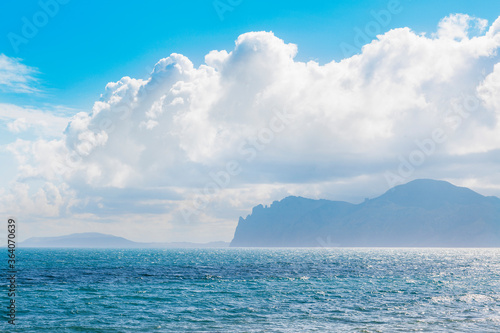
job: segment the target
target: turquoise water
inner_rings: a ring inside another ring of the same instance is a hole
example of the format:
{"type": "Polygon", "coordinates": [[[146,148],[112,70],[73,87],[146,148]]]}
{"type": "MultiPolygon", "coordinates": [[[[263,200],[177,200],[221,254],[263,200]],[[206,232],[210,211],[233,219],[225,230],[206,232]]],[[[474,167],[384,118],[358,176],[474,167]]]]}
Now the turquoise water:
{"type": "Polygon", "coordinates": [[[17,324],[15,329],[6,324],[7,291],[2,292],[0,299],[3,305],[1,331],[18,332],[498,332],[500,325],[500,249],[187,249],[108,250],[18,249],[18,267],[17,324]]]}

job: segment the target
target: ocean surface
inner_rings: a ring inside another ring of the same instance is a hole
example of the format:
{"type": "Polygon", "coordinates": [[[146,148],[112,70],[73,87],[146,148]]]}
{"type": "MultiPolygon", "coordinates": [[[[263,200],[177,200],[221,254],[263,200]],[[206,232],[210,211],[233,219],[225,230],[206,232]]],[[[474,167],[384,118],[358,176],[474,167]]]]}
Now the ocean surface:
{"type": "MultiPolygon", "coordinates": [[[[7,324],[7,307],[9,300],[5,283],[0,298],[2,303],[0,331],[5,332],[500,332],[500,249],[322,249],[153,249],[141,250],[17,249],[17,315],[15,328],[7,324]]],[[[6,258],[0,272],[6,277],[6,258]]]]}

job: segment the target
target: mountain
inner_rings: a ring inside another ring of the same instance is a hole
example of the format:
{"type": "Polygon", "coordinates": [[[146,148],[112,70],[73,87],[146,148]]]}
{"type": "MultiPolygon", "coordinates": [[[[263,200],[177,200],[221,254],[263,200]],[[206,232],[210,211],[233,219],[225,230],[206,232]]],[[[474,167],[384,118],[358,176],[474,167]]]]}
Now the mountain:
{"type": "Polygon", "coordinates": [[[496,197],[485,197],[467,188],[455,186],[447,182],[427,179],[419,179],[393,188],[378,197],[359,204],[353,204],[341,201],[315,200],[292,196],[273,202],[268,208],[261,205],[254,207],[251,214],[244,219],[240,218],[230,247],[305,247],[328,246],[369,247],[500,247],[500,199],[496,197]]]}
{"type": "Polygon", "coordinates": [[[57,248],[61,247],[66,248],[119,248],[136,247],[137,243],[134,242],[121,237],[98,233],[76,233],[76,234],[54,237],[36,237],[30,238],[19,244],[23,247],[52,247],[57,248]]]}
{"type": "Polygon", "coordinates": [[[185,242],[157,243],[145,243],[135,242],[124,238],[106,234],[96,233],[76,233],[76,234],[54,237],[36,237],[30,238],[19,244],[20,247],[51,248],[213,248],[226,247],[230,244],[226,242],[195,243],[185,242]]]}

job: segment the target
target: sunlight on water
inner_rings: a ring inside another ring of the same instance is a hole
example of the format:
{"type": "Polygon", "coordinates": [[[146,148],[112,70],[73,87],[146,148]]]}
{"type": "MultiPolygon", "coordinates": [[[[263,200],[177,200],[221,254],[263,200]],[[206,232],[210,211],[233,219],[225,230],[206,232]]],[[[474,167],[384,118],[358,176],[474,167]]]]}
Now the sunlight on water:
{"type": "MultiPolygon", "coordinates": [[[[202,249],[162,250],[61,250],[20,249],[19,256],[18,330],[24,332],[150,332],[326,332],[448,332],[454,330],[476,332],[497,332],[500,319],[500,265],[497,260],[500,250],[496,249],[202,249]]],[[[7,295],[0,295],[4,305],[7,295]]]]}

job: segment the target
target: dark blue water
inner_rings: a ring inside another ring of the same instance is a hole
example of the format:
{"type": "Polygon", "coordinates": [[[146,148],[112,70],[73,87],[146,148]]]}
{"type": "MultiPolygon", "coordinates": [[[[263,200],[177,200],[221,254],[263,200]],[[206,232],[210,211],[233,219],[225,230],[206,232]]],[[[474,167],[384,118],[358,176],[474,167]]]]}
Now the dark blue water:
{"type": "Polygon", "coordinates": [[[1,330],[12,332],[500,332],[500,278],[499,249],[264,249],[115,250],[21,249],[17,251],[18,263],[17,329],[6,324],[7,291],[2,291],[0,299],[3,304],[1,330]]]}

